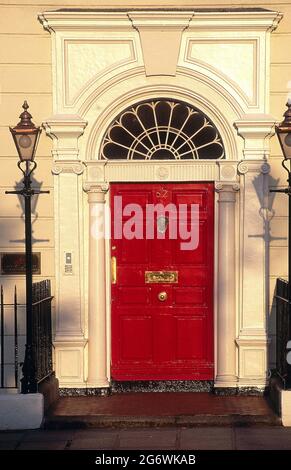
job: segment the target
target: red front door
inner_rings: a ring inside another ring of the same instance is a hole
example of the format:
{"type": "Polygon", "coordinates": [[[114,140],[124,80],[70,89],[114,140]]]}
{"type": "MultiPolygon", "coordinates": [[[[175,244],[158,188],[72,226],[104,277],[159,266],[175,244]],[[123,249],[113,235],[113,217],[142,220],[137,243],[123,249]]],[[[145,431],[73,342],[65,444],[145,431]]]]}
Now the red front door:
{"type": "Polygon", "coordinates": [[[213,204],[214,198],[213,183],[193,184],[182,184],[111,184],[112,239],[111,244],[112,268],[112,360],[111,375],[114,380],[209,380],[213,379],[214,362],[213,357],[213,307],[214,215],[213,204]],[[185,228],[195,230],[190,208],[192,203],[197,210],[199,204],[199,233],[199,244],[193,249],[189,238],[186,250],[185,228]],[[146,216],[146,209],[148,204],[161,204],[154,216],[154,231],[149,225],[153,219],[146,216]],[[169,211],[163,213],[162,206],[168,206],[169,211]]]}

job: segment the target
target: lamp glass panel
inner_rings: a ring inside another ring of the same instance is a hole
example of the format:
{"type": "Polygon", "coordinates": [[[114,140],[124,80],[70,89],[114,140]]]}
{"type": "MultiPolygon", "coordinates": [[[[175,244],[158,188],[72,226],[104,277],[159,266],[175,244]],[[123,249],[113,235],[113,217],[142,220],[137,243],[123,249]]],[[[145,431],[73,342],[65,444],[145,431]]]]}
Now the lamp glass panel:
{"type": "Polygon", "coordinates": [[[33,154],[37,137],[36,133],[32,134],[15,134],[15,140],[19,156],[22,161],[29,161],[33,160],[34,156],[33,154]]]}

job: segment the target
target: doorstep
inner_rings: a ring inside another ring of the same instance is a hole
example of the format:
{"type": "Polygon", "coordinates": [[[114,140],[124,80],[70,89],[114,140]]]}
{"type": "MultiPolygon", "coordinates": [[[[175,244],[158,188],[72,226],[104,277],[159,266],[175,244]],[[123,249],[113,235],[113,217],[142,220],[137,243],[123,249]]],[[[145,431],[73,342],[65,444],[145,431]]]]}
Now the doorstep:
{"type": "Polygon", "coordinates": [[[277,377],[272,377],[270,383],[270,397],[275,410],[281,418],[283,426],[291,427],[291,389],[285,389],[281,380],[277,377]]]}
{"type": "Polygon", "coordinates": [[[133,393],[115,394],[107,396],[73,397],[61,397],[49,410],[45,418],[44,425],[46,429],[90,428],[105,427],[140,427],[150,426],[154,427],[167,426],[226,426],[281,425],[281,420],[273,410],[267,398],[262,396],[217,396],[211,393],[168,392],[156,393],[133,393]]]}

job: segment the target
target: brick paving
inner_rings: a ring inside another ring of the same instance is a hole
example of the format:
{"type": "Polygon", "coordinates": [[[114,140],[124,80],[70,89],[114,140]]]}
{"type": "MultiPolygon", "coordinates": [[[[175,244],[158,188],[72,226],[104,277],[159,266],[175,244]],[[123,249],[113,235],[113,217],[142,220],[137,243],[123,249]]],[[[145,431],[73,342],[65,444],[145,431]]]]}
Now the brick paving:
{"type": "Polygon", "coordinates": [[[137,450],[247,450],[291,450],[291,428],[285,428],[277,426],[264,427],[205,427],[201,428],[197,427],[191,428],[177,427],[152,429],[148,428],[124,429],[103,429],[59,431],[43,430],[16,432],[0,432],[0,450],[137,450]]]}

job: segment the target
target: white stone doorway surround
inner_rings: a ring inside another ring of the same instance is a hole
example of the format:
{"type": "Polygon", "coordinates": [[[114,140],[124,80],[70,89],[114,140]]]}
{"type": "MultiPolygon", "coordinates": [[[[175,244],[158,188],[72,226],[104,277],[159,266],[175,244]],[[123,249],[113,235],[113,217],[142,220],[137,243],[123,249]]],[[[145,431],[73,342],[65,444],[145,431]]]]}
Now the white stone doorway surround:
{"type": "Polygon", "coordinates": [[[108,387],[110,382],[110,273],[109,242],[103,239],[95,240],[91,231],[96,206],[109,204],[110,182],[186,182],[213,181],[216,189],[215,214],[215,281],[214,285],[215,323],[215,387],[265,387],[267,380],[267,349],[268,266],[266,228],[268,213],[268,171],[269,139],[274,133],[274,118],[268,114],[269,35],[282,16],[275,12],[214,12],[177,11],[133,12],[72,11],[44,12],[39,19],[53,37],[54,115],[43,123],[47,133],[53,140],[53,173],[55,177],[56,304],[55,341],[56,372],[62,388],[89,388],[108,387]],[[226,152],[226,160],[155,161],[103,161],[99,159],[101,142],[108,126],[121,111],[144,99],[171,98],[187,102],[204,112],[219,130],[226,152]],[[237,71],[235,64],[238,53],[245,58],[245,76],[237,71]],[[155,44],[156,54],[151,56],[152,40],[155,44]],[[221,43],[227,53],[219,55],[221,43]],[[67,263],[67,253],[71,254],[71,263],[67,263]]]}

